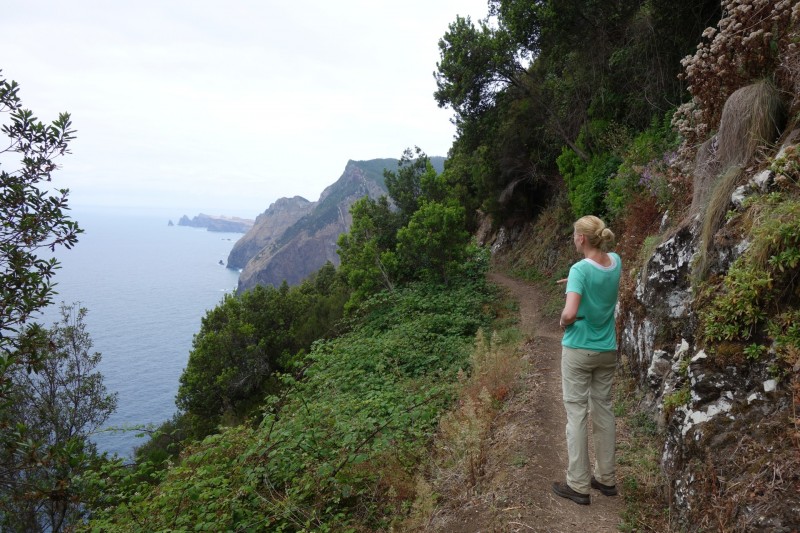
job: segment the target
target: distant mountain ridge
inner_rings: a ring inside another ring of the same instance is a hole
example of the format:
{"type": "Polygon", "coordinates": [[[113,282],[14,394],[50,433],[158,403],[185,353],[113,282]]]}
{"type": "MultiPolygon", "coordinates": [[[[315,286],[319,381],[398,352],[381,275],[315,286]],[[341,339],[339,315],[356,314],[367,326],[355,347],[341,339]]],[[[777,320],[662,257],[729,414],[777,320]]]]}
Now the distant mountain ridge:
{"type": "MultiPolygon", "coordinates": [[[[366,196],[375,199],[388,194],[383,177],[383,170],[397,170],[398,160],[389,158],[363,161],[348,160],[343,173],[337,181],[325,189],[317,202],[311,202],[299,196],[291,198],[282,198],[271,204],[265,212],[258,216],[253,226],[234,246],[228,258],[228,268],[242,268],[237,291],[241,292],[259,285],[279,286],[284,280],[290,285],[296,285],[329,261],[335,265],[340,263],[337,248],[338,237],[349,230],[352,223],[350,208],[357,200],[366,196]]],[[[430,157],[431,162],[439,173],[443,169],[444,157],[430,157]]]]}

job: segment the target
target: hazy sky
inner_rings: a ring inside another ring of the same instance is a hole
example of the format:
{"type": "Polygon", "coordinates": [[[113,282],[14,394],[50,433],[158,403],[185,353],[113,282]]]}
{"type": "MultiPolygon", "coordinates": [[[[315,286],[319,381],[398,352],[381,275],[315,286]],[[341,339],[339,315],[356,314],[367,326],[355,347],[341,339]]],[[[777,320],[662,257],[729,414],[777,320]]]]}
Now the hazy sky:
{"type": "Polygon", "coordinates": [[[145,207],[176,216],[201,212],[254,217],[279,197],[301,195],[314,202],[325,187],[339,178],[348,159],[399,158],[404,148],[418,145],[430,155],[446,155],[455,131],[449,109],[439,109],[433,97],[439,41],[457,14],[477,20],[486,16],[487,0],[443,0],[193,1],[147,0],[110,2],[5,0],[0,21],[0,68],[6,78],[20,82],[23,104],[47,122],[69,110],[78,133],[70,155],[62,158],[55,185],[70,188],[73,206],[145,207]]]}

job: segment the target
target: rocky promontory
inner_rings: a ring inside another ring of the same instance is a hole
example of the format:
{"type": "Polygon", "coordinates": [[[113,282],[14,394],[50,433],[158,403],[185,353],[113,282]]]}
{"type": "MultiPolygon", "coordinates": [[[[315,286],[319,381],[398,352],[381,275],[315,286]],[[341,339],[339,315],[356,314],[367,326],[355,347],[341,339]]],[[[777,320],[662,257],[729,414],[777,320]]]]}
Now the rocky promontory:
{"type": "MultiPolygon", "coordinates": [[[[352,223],[350,208],[354,202],[365,196],[375,199],[388,194],[384,180],[384,170],[397,171],[398,159],[385,158],[363,161],[349,160],[338,180],[324,190],[315,203],[298,196],[278,199],[263,213],[258,216],[253,227],[235,245],[228,258],[228,268],[241,269],[238,291],[244,291],[259,285],[279,286],[284,280],[290,285],[296,285],[328,262],[338,265],[340,261],[338,254],[338,237],[349,230],[352,223]]],[[[442,172],[445,158],[433,156],[430,161],[436,171],[442,172]]]]}
{"type": "Polygon", "coordinates": [[[238,217],[215,216],[202,213],[190,219],[187,215],[183,215],[179,220],[178,225],[183,226],[205,228],[209,231],[222,232],[247,233],[253,226],[255,222],[251,219],[246,219],[238,217]]]}
{"type": "Polygon", "coordinates": [[[239,292],[260,284],[278,286],[284,281],[294,286],[329,261],[338,266],[337,241],[340,234],[348,231],[352,221],[349,211],[351,205],[357,200],[365,196],[376,198],[387,193],[383,178],[383,170],[396,168],[397,159],[378,159],[367,161],[349,161],[342,175],[336,182],[325,189],[317,202],[310,202],[300,197],[282,198],[270,206],[258,219],[254,228],[237,242],[229,257],[228,268],[242,268],[239,283],[239,292]]]}

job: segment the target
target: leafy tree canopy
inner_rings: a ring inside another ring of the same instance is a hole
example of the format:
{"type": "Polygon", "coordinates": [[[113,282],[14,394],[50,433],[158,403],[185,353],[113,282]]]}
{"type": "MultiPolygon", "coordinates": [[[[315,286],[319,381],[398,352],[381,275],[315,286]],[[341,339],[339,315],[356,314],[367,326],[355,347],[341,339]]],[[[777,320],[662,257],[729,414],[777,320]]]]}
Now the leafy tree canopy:
{"type": "Polygon", "coordinates": [[[520,63],[519,50],[509,33],[502,28],[498,29],[492,28],[487,21],[479,21],[476,27],[469,17],[463,18],[459,16],[449,27],[446,33],[439,42],[441,60],[437,64],[437,70],[434,74],[437,86],[434,96],[440,107],[450,107],[456,112],[456,122],[476,118],[493,106],[495,96],[507,86],[519,83],[519,78],[525,72],[520,63]]]}
{"type": "Polygon", "coordinates": [[[434,77],[438,86],[434,96],[440,106],[452,108],[458,130],[445,174],[447,183],[458,184],[460,201],[467,207],[477,206],[500,222],[516,217],[533,217],[556,187],[560,187],[559,167],[555,163],[564,146],[578,159],[573,167],[594,167],[595,178],[582,181],[600,189],[577,195],[594,198],[587,204],[602,205],[603,185],[611,166],[592,162],[597,156],[606,161],[622,155],[622,146],[611,147],[605,138],[626,130],[628,140],[687,97],[679,79],[680,59],[693,50],[704,29],[720,14],[719,2],[667,2],[663,0],[605,2],[597,0],[490,0],[488,18],[475,23],[468,18],[457,17],[439,43],[440,57],[434,77]]]}
{"type": "Polygon", "coordinates": [[[61,304],[61,319],[44,334],[47,341],[37,354],[38,372],[30,372],[19,364],[13,368],[8,393],[13,402],[6,413],[8,423],[0,442],[0,525],[4,531],[63,531],[81,521],[85,514],[84,502],[85,494],[76,478],[99,461],[95,445],[88,439],[116,409],[117,401],[116,394],[109,394],[97,369],[102,355],[91,351],[92,342],[85,324],[86,309],[61,304]]]}
{"type": "Polygon", "coordinates": [[[48,191],[44,187],[56,168],[55,159],[67,153],[69,142],[75,138],[69,113],[62,113],[50,125],[39,121],[32,111],[22,107],[18,84],[5,78],[0,70],[0,117],[7,116],[9,123],[3,123],[0,130],[7,139],[7,145],[0,149],[0,154],[17,154],[20,163],[17,169],[0,169],[0,285],[3,289],[0,305],[0,402],[6,401],[11,373],[17,364],[38,368],[36,336],[22,334],[32,314],[52,303],[53,289],[52,278],[59,264],[55,258],[42,258],[39,252],[46,248],[52,251],[61,246],[68,248],[74,245],[81,230],[68,216],[67,190],[48,191]]]}
{"type": "Polygon", "coordinates": [[[445,180],[444,175],[437,175],[427,155],[417,147],[414,152],[407,148],[400,159],[397,172],[385,171],[385,181],[395,210],[385,196],[377,201],[365,197],[351,207],[353,222],[350,231],[339,238],[339,253],[342,260],[341,270],[353,290],[347,310],[353,310],[370,295],[383,290],[393,290],[397,285],[418,279],[446,284],[456,271],[454,267],[466,255],[470,237],[466,229],[465,211],[458,198],[459,191],[445,180]]]}
{"type": "Polygon", "coordinates": [[[337,320],[341,317],[343,305],[350,293],[341,281],[332,264],[328,263],[310,279],[298,286],[290,288],[286,283],[277,288],[270,286],[259,286],[240,295],[226,295],[220,304],[208,312],[201,322],[200,330],[193,340],[193,346],[186,368],[181,376],[176,402],[179,408],[192,417],[195,426],[193,430],[198,437],[213,432],[225,415],[235,420],[247,415],[261,400],[270,387],[272,375],[291,370],[298,354],[308,350],[313,342],[330,334],[337,320]]]}

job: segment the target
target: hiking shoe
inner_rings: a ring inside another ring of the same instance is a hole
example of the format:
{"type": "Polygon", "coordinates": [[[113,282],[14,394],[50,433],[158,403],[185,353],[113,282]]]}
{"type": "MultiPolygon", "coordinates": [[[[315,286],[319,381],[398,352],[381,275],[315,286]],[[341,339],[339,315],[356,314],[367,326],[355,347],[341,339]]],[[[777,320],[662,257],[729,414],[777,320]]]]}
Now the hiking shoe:
{"type": "Polygon", "coordinates": [[[591,481],[591,487],[598,490],[606,496],[617,496],[618,492],[615,485],[610,485],[612,486],[602,484],[597,481],[593,475],[591,481]]]}
{"type": "Polygon", "coordinates": [[[552,485],[553,492],[557,495],[571,500],[582,505],[590,505],[590,496],[587,494],[582,494],[575,491],[569,487],[566,483],[554,482],[552,485]]]}

